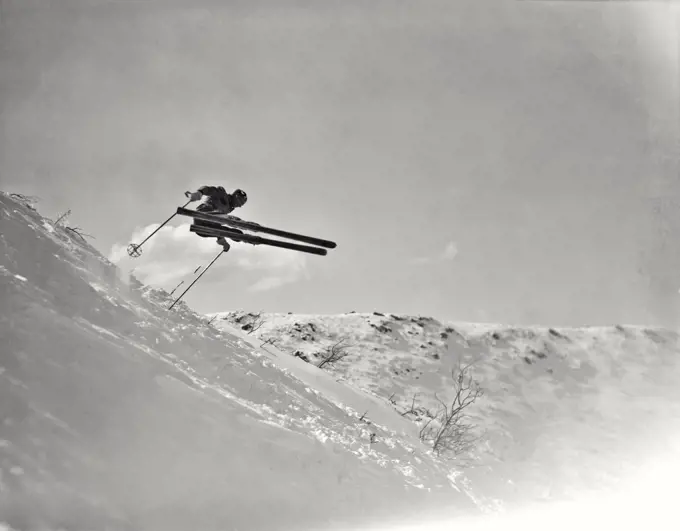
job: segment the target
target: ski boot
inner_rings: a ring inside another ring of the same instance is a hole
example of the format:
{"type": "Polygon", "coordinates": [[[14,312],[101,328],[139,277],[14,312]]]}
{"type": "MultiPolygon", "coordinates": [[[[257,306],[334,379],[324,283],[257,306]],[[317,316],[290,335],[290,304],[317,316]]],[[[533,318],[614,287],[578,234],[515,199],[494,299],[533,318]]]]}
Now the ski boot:
{"type": "Polygon", "coordinates": [[[221,236],[217,238],[217,243],[223,247],[223,252],[228,252],[230,249],[230,245],[227,241],[225,237],[221,236]]]}

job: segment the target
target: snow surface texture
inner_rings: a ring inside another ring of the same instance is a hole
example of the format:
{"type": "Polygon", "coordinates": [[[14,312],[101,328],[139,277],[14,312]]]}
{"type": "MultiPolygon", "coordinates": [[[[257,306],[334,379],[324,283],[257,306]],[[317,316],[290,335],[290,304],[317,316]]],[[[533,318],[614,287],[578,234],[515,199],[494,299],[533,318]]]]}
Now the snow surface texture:
{"type": "Polygon", "coordinates": [[[182,303],[167,311],[172,300],[166,292],[145,287],[133,278],[126,278],[82,238],[40,216],[34,209],[4,194],[0,196],[0,337],[0,521],[17,530],[58,529],[222,530],[330,528],[332,523],[364,521],[398,507],[405,509],[443,495],[456,511],[477,510],[472,498],[449,478],[448,469],[428,454],[410,429],[410,423],[381,401],[343,385],[328,374],[292,357],[278,358],[234,334],[218,330],[182,303]],[[374,421],[370,424],[359,420],[362,411],[371,409],[374,421]]]}
{"type": "MultiPolygon", "coordinates": [[[[680,430],[680,341],[677,331],[632,326],[588,327],[574,329],[506,326],[469,323],[442,323],[428,317],[355,312],[341,315],[262,314],[252,334],[263,341],[272,340],[278,349],[293,355],[303,356],[316,366],[322,359],[317,354],[344,338],[349,356],[323,369],[349,385],[391,402],[399,413],[411,411],[415,394],[417,406],[436,411],[435,391],[441,399],[451,398],[452,382],[451,371],[460,364],[472,364],[472,375],[486,393],[468,411],[483,440],[467,460],[476,465],[465,472],[477,496],[501,500],[506,507],[533,501],[568,500],[585,491],[615,488],[624,478],[646,466],[643,457],[668,452],[680,430]]],[[[249,326],[257,312],[235,311],[213,314],[214,323],[227,329],[249,326]]],[[[405,414],[417,427],[425,421],[424,415],[405,414]]]]}

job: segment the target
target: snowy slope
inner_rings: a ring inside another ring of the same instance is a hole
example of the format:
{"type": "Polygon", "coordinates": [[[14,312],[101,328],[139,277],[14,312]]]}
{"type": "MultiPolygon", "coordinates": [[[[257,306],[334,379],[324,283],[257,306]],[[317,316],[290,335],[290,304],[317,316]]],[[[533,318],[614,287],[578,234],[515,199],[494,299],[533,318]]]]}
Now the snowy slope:
{"type": "Polygon", "coordinates": [[[16,529],[118,529],[169,530],[330,529],[330,523],[363,521],[388,513],[392,516],[445,498],[453,515],[476,508],[462,485],[454,485],[447,468],[430,456],[414,435],[411,424],[384,402],[336,381],[333,376],[298,359],[261,350],[239,332],[220,331],[181,303],[168,312],[169,296],[126,277],[80,237],[46,219],[30,207],[2,193],[0,205],[0,521],[16,529]],[[370,423],[358,418],[368,409],[370,423]]]}
{"type": "MultiPolygon", "coordinates": [[[[329,315],[263,314],[262,326],[252,334],[263,341],[272,340],[280,350],[307,358],[314,365],[321,359],[315,355],[344,337],[349,344],[347,357],[324,369],[349,385],[393,403],[398,412],[410,410],[415,393],[418,407],[436,408],[435,391],[441,397],[451,397],[451,370],[459,364],[473,363],[473,376],[486,392],[469,411],[484,440],[473,455],[477,466],[467,472],[478,493],[510,502],[567,498],[580,491],[615,486],[621,478],[644,465],[645,457],[666,451],[672,437],[680,432],[680,343],[677,331],[628,326],[563,329],[531,327],[522,328],[474,323],[442,323],[426,317],[374,313],[329,315]]],[[[234,311],[212,315],[224,330],[234,330],[251,321],[255,312],[234,311]]],[[[423,422],[423,416],[407,414],[415,426],[423,422]]]]}

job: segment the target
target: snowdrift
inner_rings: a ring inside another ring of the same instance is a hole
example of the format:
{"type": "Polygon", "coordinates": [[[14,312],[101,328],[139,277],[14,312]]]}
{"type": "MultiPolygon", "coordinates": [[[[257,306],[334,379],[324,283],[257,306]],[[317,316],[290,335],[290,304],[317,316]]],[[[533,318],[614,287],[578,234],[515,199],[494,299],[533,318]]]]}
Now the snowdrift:
{"type": "Polygon", "coordinates": [[[45,218],[27,204],[3,192],[0,203],[0,522],[17,530],[60,529],[191,530],[335,529],[337,525],[398,517],[414,507],[425,510],[429,502],[445,503],[452,515],[477,510],[468,490],[450,478],[450,470],[431,456],[414,435],[412,425],[383,401],[336,382],[336,378],[300,360],[263,351],[237,332],[220,331],[180,302],[170,313],[168,294],[125,277],[78,234],[45,218]],[[359,419],[368,410],[370,421],[359,419]]]}

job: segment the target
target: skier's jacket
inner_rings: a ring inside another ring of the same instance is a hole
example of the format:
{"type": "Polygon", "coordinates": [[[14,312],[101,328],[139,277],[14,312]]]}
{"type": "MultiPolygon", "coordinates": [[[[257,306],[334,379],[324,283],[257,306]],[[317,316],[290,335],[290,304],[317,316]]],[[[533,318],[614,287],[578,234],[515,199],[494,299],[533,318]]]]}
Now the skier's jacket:
{"type": "Polygon", "coordinates": [[[235,206],[231,194],[227,193],[223,187],[207,186],[203,186],[198,189],[203,195],[202,203],[197,207],[196,211],[207,212],[214,212],[222,214],[230,214],[235,208],[235,206]]]}

